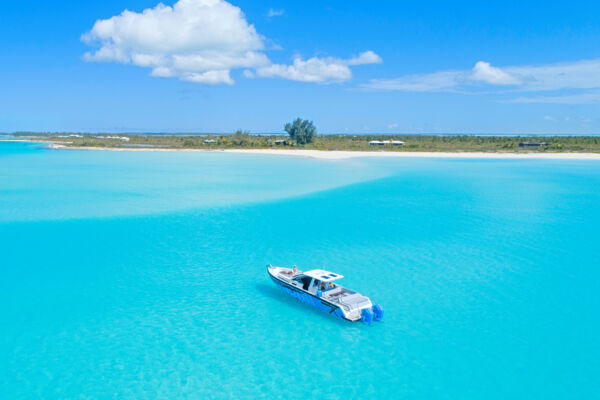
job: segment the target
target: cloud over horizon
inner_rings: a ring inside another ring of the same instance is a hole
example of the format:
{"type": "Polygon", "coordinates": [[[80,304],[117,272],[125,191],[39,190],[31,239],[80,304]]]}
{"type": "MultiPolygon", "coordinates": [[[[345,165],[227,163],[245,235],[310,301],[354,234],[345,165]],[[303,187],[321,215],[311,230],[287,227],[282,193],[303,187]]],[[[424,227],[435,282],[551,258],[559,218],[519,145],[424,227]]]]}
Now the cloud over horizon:
{"type": "Polygon", "coordinates": [[[597,102],[598,94],[589,90],[600,89],[600,59],[593,59],[564,63],[559,63],[544,65],[530,65],[501,67],[496,67],[485,61],[478,61],[471,70],[457,70],[441,71],[425,74],[404,75],[398,78],[386,79],[374,79],[360,87],[370,90],[416,92],[455,92],[477,94],[483,89],[488,93],[493,92],[545,92],[569,90],[578,90],[582,93],[558,94],[554,96],[539,96],[523,97],[509,101],[516,103],[562,103],[567,104],[597,102]]]}
{"type": "MultiPolygon", "coordinates": [[[[180,0],[171,7],[160,3],[155,7],[146,9],[139,13],[126,10],[119,15],[103,20],[98,20],[90,31],[81,36],[82,41],[96,49],[84,54],[84,60],[91,62],[111,62],[128,64],[151,69],[151,77],[177,78],[183,81],[209,85],[235,84],[230,72],[235,69],[246,69],[245,76],[251,76],[290,79],[303,82],[324,83],[342,82],[351,79],[352,73],[349,67],[359,65],[381,62],[381,58],[372,51],[363,52],[357,57],[347,60],[331,57],[314,57],[304,61],[297,56],[292,65],[273,64],[265,53],[265,38],[257,32],[254,26],[248,22],[242,10],[224,0],[180,0]]],[[[282,11],[272,10],[268,12],[274,16],[281,15],[282,11]]]]}

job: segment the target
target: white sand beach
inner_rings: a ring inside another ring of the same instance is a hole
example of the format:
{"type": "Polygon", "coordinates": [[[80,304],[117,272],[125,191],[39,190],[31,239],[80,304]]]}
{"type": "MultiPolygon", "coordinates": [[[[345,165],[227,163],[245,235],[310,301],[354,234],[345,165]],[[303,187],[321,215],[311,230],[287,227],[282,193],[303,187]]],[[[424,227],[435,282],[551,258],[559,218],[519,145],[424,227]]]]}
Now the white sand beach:
{"type": "Polygon", "coordinates": [[[117,151],[170,152],[218,152],[294,156],[307,157],[321,159],[334,160],[364,157],[390,157],[413,158],[456,158],[519,159],[554,159],[577,160],[600,160],[600,154],[596,153],[504,153],[497,152],[493,153],[475,152],[400,152],[378,151],[329,151],[311,150],[291,149],[287,150],[279,149],[233,149],[215,150],[193,149],[153,148],[112,148],[90,147],[73,147],[65,146],[60,144],[52,143],[48,147],[53,149],[74,150],[117,151]]]}
{"type": "Polygon", "coordinates": [[[359,157],[384,157],[423,158],[492,158],[503,159],[507,158],[524,159],[587,159],[600,160],[600,154],[596,153],[500,153],[468,152],[410,152],[362,151],[330,151],[308,150],[248,149],[241,149],[237,150],[224,150],[228,152],[283,155],[292,155],[310,157],[322,159],[343,159],[359,157]]]}

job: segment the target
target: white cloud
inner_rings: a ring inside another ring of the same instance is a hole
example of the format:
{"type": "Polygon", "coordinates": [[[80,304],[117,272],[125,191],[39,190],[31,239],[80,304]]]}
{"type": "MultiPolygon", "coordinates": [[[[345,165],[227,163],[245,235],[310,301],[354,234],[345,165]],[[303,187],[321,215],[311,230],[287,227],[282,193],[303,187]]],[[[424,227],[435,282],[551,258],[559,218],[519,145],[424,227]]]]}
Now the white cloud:
{"type": "Polygon", "coordinates": [[[379,64],[383,62],[380,56],[370,50],[368,50],[346,61],[346,64],[351,66],[371,64],[379,64]]]}
{"type": "Polygon", "coordinates": [[[456,89],[460,82],[464,80],[466,75],[459,71],[442,71],[429,74],[423,74],[407,75],[399,78],[389,79],[374,79],[362,87],[375,90],[397,91],[418,92],[435,92],[452,91],[456,89]]]}
{"type": "Polygon", "coordinates": [[[285,14],[285,10],[281,9],[282,10],[276,10],[272,8],[270,8],[266,16],[269,18],[281,16],[285,14]]]}
{"type": "Polygon", "coordinates": [[[334,59],[328,58],[320,58],[314,57],[307,60],[303,60],[299,57],[295,57],[292,65],[287,65],[275,64],[257,69],[257,76],[270,78],[277,77],[297,81],[318,83],[335,82],[339,82],[347,80],[352,77],[352,73],[346,64],[338,62],[334,59]]]}
{"type": "MultiPolygon", "coordinates": [[[[551,91],[573,89],[585,90],[594,89],[600,89],[600,59],[579,61],[568,63],[560,63],[536,66],[512,66],[501,68],[491,66],[488,62],[478,61],[471,70],[441,71],[427,74],[407,75],[392,79],[374,79],[362,88],[376,90],[427,92],[459,91],[469,93],[479,93],[482,83],[488,89],[493,91],[496,86],[510,86],[511,91],[531,92],[540,91],[551,91]]],[[[540,96],[515,99],[514,102],[523,103],[545,102],[550,103],[564,103],[597,102],[599,95],[595,93],[582,93],[582,94],[554,96],[540,96]]]]}
{"type": "Polygon", "coordinates": [[[229,75],[229,71],[225,70],[213,70],[200,73],[191,73],[182,78],[182,80],[190,82],[211,85],[223,84],[227,84],[231,85],[234,83],[229,75]]]}
{"type": "Polygon", "coordinates": [[[522,82],[519,79],[513,76],[499,68],[491,66],[489,62],[480,61],[475,64],[472,71],[471,79],[478,81],[482,81],[489,84],[496,85],[516,85],[522,82]]]}
{"type": "Polygon", "coordinates": [[[600,103],[600,92],[594,91],[575,94],[548,96],[519,97],[515,99],[508,100],[507,103],[534,104],[532,103],[555,104],[595,104],[600,103]]]}
{"type": "MultiPolygon", "coordinates": [[[[96,49],[84,54],[84,60],[92,62],[117,62],[151,69],[151,76],[177,79],[196,83],[214,85],[235,83],[229,73],[234,69],[245,69],[244,76],[276,77],[307,82],[341,82],[353,77],[349,66],[377,63],[382,59],[372,51],[363,52],[357,57],[347,60],[335,58],[312,58],[305,61],[297,57],[292,65],[273,64],[265,54],[267,39],[260,35],[252,24],[248,23],[242,10],[223,0],[179,0],[171,7],[161,3],[140,13],[125,10],[121,14],[108,19],[96,21],[92,29],[81,37],[83,41],[96,49]]],[[[282,15],[284,11],[270,9],[268,16],[282,15]]]]}
{"type": "Polygon", "coordinates": [[[551,121],[556,121],[556,118],[553,117],[549,115],[545,115],[547,116],[544,116],[544,120],[551,121]]]}
{"type": "Polygon", "coordinates": [[[508,67],[504,69],[509,74],[520,77],[523,82],[522,86],[523,90],[532,91],[546,91],[566,89],[593,89],[600,88],[600,59],[586,60],[568,63],[560,63],[537,66],[520,66],[508,67]]]}
{"type": "Polygon", "coordinates": [[[259,77],[266,77],[271,78],[276,77],[303,82],[322,83],[327,83],[342,82],[352,78],[352,73],[349,66],[370,64],[382,62],[381,58],[375,53],[371,51],[366,51],[353,58],[347,59],[342,59],[330,57],[321,58],[315,57],[304,60],[300,57],[295,57],[292,65],[273,64],[265,67],[258,68],[255,74],[259,77]]]}
{"type": "Polygon", "coordinates": [[[182,80],[206,84],[233,84],[230,74],[231,68],[249,68],[262,66],[269,63],[268,59],[260,50],[264,49],[263,39],[256,31],[253,25],[248,24],[242,11],[223,0],[180,0],[171,7],[160,4],[141,13],[125,11],[119,15],[105,20],[98,20],[91,31],[81,37],[89,45],[100,45],[96,51],[85,53],[84,58],[88,61],[125,63],[145,67],[152,68],[152,75],[160,77],[176,77],[182,80]]]}

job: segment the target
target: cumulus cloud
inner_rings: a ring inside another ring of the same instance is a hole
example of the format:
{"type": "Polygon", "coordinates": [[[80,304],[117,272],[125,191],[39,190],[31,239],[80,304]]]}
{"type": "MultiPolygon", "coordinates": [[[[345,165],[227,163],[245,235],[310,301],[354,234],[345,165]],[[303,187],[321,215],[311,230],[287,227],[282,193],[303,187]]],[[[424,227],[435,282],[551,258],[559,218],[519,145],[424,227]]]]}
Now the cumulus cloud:
{"type": "MultiPolygon", "coordinates": [[[[245,69],[244,76],[268,76],[310,82],[340,82],[351,78],[350,66],[381,62],[380,57],[370,50],[348,61],[334,58],[312,58],[306,61],[295,59],[293,65],[274,65],[265,54],[265,38],[258,33],[253,25],[249,23],[241,9],[223,0],[180,0],[171,7],[161,3],[140,13],[126,10],[114,17],[96,22],[91,30],[82,36],[82,41],[96,49],[84,54],[84,60],[92,62],[113,62],[133,65],[151,69],[151,77],[176,78],[185,81],[210,85],[226,84],[230,85],[234,83],[230,74],[233,69],[245,69]]],[[[281,15],[284,11],[271,9],[269,15],[274,16],[281,15]]]]}
{"type": "MultiPolygon", "coordinates": [[[[471,70],[441,71],[425,74],[407,75],[391,79],[375,79],[364,85],[365,89],[416,92],[434,92],[457,91],[465,93],[477,93],[482,87],[492,92],[500,87],[504,90],[525,92],[594,89],[600,89],[600,59],[534,66],[512,66],[501,68],[492,66],[489,62],[478,61],[471,70]]],[[[526,103],[565,103],[596,102],[598,95],[595,91],[575,94],[555,96],[539,96],[518,98],[511,102],[526,103]]]]}
{"type": "Polygon", "coordinates": [[[247,22],[243,13],[240,9],[223,0],[180,0],[172,7],[161,4],[139,13],[126,10],[119,15],[105,20],[98,20],[90,31],[81,37],[87,44],[100,46],[96,50],[85,54],[83,58],[88,61],[125,63],[145,67],[152,68],[152,75],[160,77],[175,77],[187,81],[208,84],[233,84],[229,71],[234,68],[246,68],[263,66],[269,63],[268,59],[261,51],[264,47],[263,40],[252,25],[247,22]]]}
{"type": "Polygon", "coordinates": [[[352,77],[352,73],[346,64],[338,62],[335,58],[320,58],[314,57],[304,61],[301,57],[296,57],[291,65],[274,64],[266,67],[260,68],[256,71],[258,77],[276,77],[298,81],[318,83],[331,82],[339,82],[347,80],[352,77]]]}
{"type": "Polygon", "coordinates": [[[371,51],[366,51],[353,58],[347,59],[342,59],[330,57],[314,57],[304,60],[300,57],[295,57],[292,65],[273,64],[256,70],[257,77],[277,77],[301,82],[326,83],[342,82],[352,78],[352,73],[349,67],[353,66],[378,63],[382,62],[381,58],[375,53],[371,51]]]}

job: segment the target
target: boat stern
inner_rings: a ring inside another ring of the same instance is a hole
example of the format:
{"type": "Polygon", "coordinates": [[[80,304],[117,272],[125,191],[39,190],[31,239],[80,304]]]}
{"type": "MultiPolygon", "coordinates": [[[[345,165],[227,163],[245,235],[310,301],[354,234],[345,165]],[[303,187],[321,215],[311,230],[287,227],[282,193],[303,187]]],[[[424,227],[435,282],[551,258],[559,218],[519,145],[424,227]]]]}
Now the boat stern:
{"type": "Polygon", "coordinates": [[[362,319],[363,310],[369,310],[372,308],[372,304],[369,298],[358,294],[350,296],[348,299],[342,299],[345,301],[339,301],[342,305],[342,310],[346,319],[353,321],[358,321],[362,319]]]}
{"type": "Polygon", "coordinates": [[[373,305],[369,298],[356,293],[356,294],[341,299],[342,309],[346,318],[352,321],[361,321],[367,325],[371,325],[373,321],[381,321],[383,318],[383,308],[379,305],[373,305]]]}

